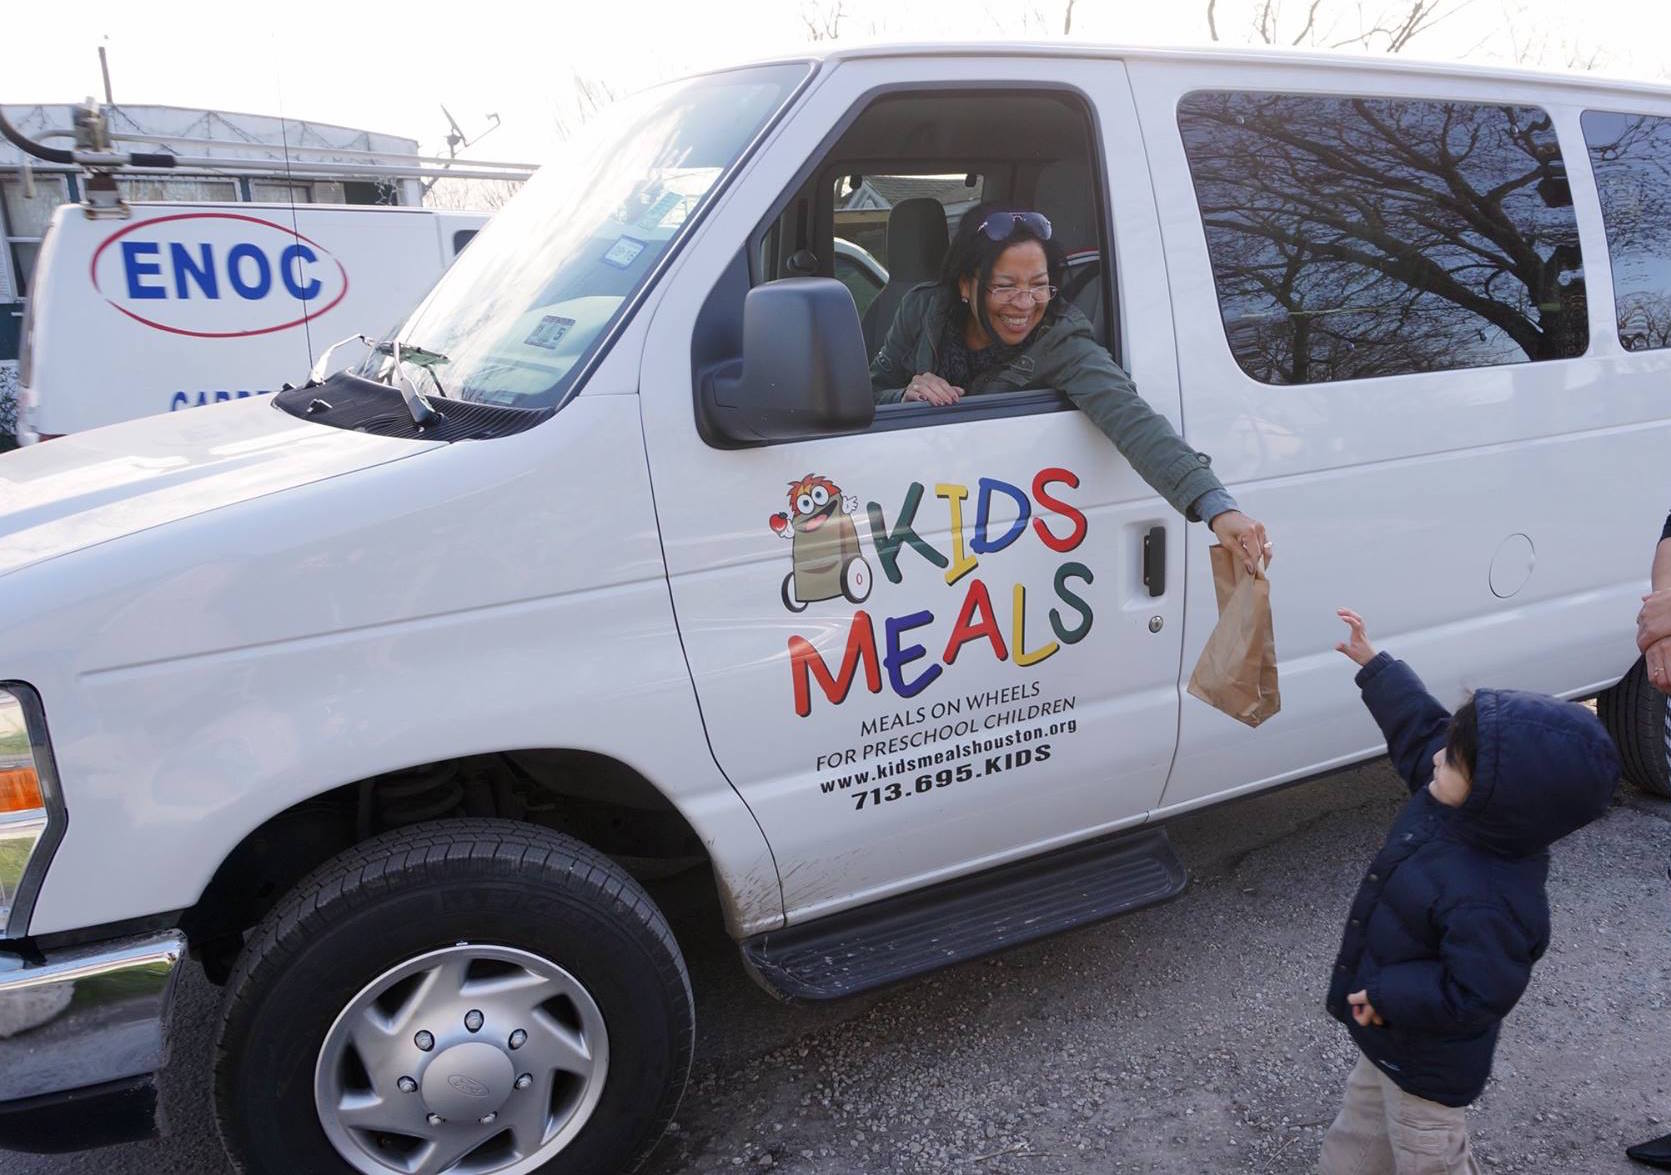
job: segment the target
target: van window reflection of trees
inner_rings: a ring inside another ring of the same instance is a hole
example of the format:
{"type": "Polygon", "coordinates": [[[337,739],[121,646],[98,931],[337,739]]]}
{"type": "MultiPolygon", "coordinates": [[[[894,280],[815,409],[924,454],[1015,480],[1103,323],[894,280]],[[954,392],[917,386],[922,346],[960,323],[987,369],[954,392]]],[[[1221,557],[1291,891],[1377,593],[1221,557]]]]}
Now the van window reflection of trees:
{"type": "Polygon", "coordinates": [[[1596,178],[1612,266],[1619,337],[1627,351],[1671,347],[1671,118],[1586,111],[1582,117],[1582,127],[1596,178]]]}
{"type": "Polygon", "coordinates": [[[1201,208],[1227,337],[1237,360],[1250,376],[1271,384],[1297,384],[1571,357],[1587,347],[1585,296],[1577,230],[1563,161],[1549,116],[1533,107],[1254,94],[1200,93],[1185,97],[1178,116],[1201,208]]]}

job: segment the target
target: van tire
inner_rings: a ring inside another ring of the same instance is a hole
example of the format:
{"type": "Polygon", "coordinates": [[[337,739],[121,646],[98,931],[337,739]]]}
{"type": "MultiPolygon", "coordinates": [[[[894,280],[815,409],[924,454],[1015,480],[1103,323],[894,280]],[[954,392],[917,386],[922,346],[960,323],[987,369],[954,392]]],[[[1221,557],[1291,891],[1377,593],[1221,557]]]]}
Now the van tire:
{"type": "MultiPolygon", "coordinates": [[[[573,1137],[540,1168],[547,1175],[589,1175],[636,1169],[671,1120],[688,1078],[694,1039],[693,1001],[687,971],[669,926],[641,887],[615,863],[572,838],[533,825],[499,819],[460,819],[414,825],[360,843],[308,875],[252,933],[228,985],[214,1052],[215,1117],[222,1142],[237,1169],[250,1175],[351,1175],[354,1170],[327,1136],[315,1094],[315,1072],[324,1044],[341,1014],[392,968],[437,951],[507,948],[546,960],[578,983],[603,1017],[607,1066],[597,1080],[600,1091],[573,1137]]],[[[509,1055],[515,1064],[534,1050],[509,1055]]],[[[432,1057],[447,1055],[437,1040],[432,1057]]]]}
{"type": "Polygon", "coordinates": [[[1597,713],[1616,745],[1620,757],[1622,777],[1644,792],[1671,799],[1671,765],[1667,762],[1666,731],[1667,697],[1648,682],[1645,659],[1639,658],[1629,672],[1614,686],[1598,695],[1596,702],[1597,713]]]}

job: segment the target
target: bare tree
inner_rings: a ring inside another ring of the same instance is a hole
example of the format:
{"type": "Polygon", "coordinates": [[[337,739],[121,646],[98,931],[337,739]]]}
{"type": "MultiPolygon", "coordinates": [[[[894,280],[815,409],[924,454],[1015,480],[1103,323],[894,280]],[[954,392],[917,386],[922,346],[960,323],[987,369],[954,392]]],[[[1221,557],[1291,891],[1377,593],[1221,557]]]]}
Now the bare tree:
{"type": "Polygon", "coordinates": [[[1011,0],[988,1],[983,8],[986,17],[994,31],[1002,35],[1049,36],[1056,32],[1059,14],[1060,36],[1071,37],[1078,0],[1066,0],[1060,7],[1045,0],[1035,0],[1031,3],[1018,6],[1011,0]]]}
{"type": "Polygon", "coordinates": [[[1628,351],[1671,348],[1671,296],[1663,292],[1644,292],[1624,296],[1618,301],[1617,314],[1620,339],[1628,351]]]}
{"type": "MultiPolygon", "coordinates": [[[[1244,17],[1247,40],[1265,44],[1287,43],[1292,45],[1311,44],[1316,28],[1319,9],[1323,7],[1325,0],[1309,0],[1304,21],[1291,40],[1283,27],[1282,0],[1254,0],[1244,17]]],[[[1217,21],[1217,0],[1208,0],[1206,7],[1206,18],[1211,39],[1215,42],[1222,40],[1217,21]]]]}
{"type": "Polygon", "coordinates": [[[1664,259],[1671,255],[1671,119],[1646,115],[1588,111],[1583,116],[1582,127],[1600,199],[1616,298],[1616,322],[1620,340],[1628,351],[1655,349],[1671,346],[1671,275],[1667,274],[1664,259]]]}
{"type": "Polygon", "coordinates": [[[804,0],[801,9],[801,17],[806,30],[808,41],[814,43],[839,39],[841,21],[847,15],[845,0],[804,0]]]}
{"type": "Polygon", "coordinates": [[[1376,39],[1384,39],[1383,50],[1388,53],[1399,53],[1416,37],[1467,6],[1472,0],[1408,0],[1408,7],[1401,12],[1395,9],[1386,11],[1354,40],[1367,48],[1375,48],[1376,39]]]}
{"type": "Polygon", "coordinates": [[[427,207],[448,210],[476,210],[496,212],[521,190],[522,180],[443,178],[437,180],[425,194],[423,203],[427,207]]]}
{"type": "MultiPolygon", "coordinates": [[[[1278,40],[1282,5],[1280,0],[1260,0],[1254,15],[1254,29],[1260,40],[1267,44],[1276,44],[1278,40]]],[[[1313,43],[1312,39],[1318,32],[1317,19],[1323,0],[1312,0],[1306,10],[1304,21],[1288,43],[1295,46],[1313,43]]]]}
{"type": "MultiPolygon", "coordinates": [[[[1469,6],[1474,0],[1403,0],[1368,10],[1362,2],[1352,6],[1349,16],[1342,0],[1306,0],[1285,10],[1283,0],[1254,0],[1243,10],[1244,40],[1262,44],[1330,48],[1355,47],[1392,53],[1402,52],[1412,40],[1469,6]]],[[[1209,34],[1215,43],[1222,40],[1219,24],[1219,0],[1207,0],[1205,13],[1209,34]]]]}
{"type": "Polygon", "coordinates": [[[1187,99],[1180,116],[1232,346],[1245,369],[1271,383],[1293,383],[1566,356],[1581,352],[1587,332],[1583,280],[1570,194],[1549,117],[1534,108],[1368,99],[1316,99],[1274,95],[1198,94],[1187,99]]]}
{"type": "Polygon", "coordinates": [[[13,364],[0,365],[0,453],[19,447],[16,439],[17,423],[17,394],[18,378],[17,369],[13,364]]]}
{"type": "MultiPolygon", "coordinates": [[[[1592,112],[1583,115],[1583,128],[1600,198],[1610,251],[1618,256],[1638,254],[1656,258],[1671,255],[1671,120],[1651,115],[1592,112]]],[[[1615,263],[1615,281],[1623,276],[1615,263]]]]}
{"type": "Polygon", "coordinates": [[[1582,36],[1550,20],[1542,13],[1528,14],[1525,0],[1505,0],[1503,7],[1505,27],[1509,43],[1510,57],[1518,64],[1532,66],[1550,66],[1593,72],[1610,64],[1612,56],[1603,48],[1586,43],[1582,36]]]}
{"type": "Polygon", "coordinates": [[[570,139],[581,126],[590,121],[601,110],[621,96],[612,85],[600,79],[583,76],[578,71],[571,71],[572,85],[569,96],[560,102],[554,114],[555,128],[560,139],[570,139]]]}

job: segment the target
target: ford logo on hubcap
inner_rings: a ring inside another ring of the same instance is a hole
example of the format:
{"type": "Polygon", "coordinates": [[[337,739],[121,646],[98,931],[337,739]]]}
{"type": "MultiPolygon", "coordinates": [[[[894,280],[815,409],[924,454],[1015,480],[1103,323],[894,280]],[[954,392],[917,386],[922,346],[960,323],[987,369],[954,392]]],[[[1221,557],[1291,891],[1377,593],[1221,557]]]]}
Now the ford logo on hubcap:
{"type": "Polygon", "coordinates": [[[451,1087],[459,1092],[471,1097],[482,1098],[489,1096],[490,1092],[489,1088],[480,1082],[464,1074],[453,1074],[447,1078],[447,1082],[451,1087]]]}

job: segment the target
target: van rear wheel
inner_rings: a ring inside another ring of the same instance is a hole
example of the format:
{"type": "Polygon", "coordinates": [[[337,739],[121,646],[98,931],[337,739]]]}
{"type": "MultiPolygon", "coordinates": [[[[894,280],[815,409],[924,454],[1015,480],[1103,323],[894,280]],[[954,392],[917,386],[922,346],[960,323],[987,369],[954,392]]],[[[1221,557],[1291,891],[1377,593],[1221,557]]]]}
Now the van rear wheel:
{"type": "Polygon", "coordinates": [[[1671,799],[1671,765],[1667,762],[1666,729],[1667,697],[1650,684],[1644,659],[1640,658],[1621,681],[1596,697],[1597,713],[1618,748],[1623,778],[1645,792],[1671,799]]]}
{"type": "Polygon", "coordinates": [[[252,1175],[307,1172],[371,1175],[529,1175],[575,1175],[632,1170],[672,1117],[688,1074],[693,1040],[692,998],[684,965],[666,922],[639,886],[614,863],[572,839],[537,827],[501,820],[454,820],[414,826],[357,845],[304,880],[254,933],[230,982],[215,1063],[217,1126],[235,1164],[252,1175]]]}

